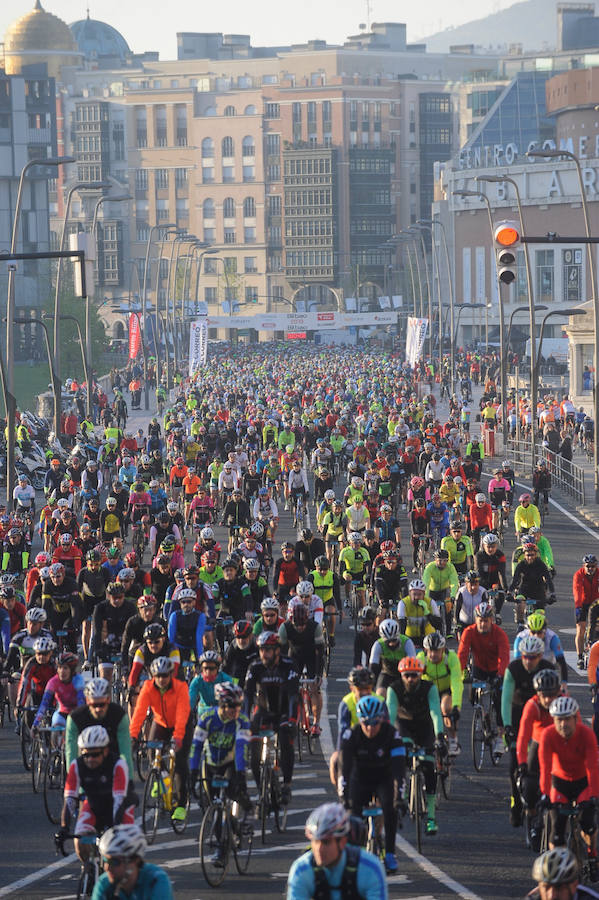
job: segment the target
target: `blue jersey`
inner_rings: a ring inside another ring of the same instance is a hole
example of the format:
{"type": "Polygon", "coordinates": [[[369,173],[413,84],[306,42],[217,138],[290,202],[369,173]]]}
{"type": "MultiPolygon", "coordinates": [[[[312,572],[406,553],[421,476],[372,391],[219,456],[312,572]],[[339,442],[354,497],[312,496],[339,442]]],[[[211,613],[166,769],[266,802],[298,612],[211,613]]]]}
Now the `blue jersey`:
{"type": "Polygon", "coordinates": [[[214,766],[224,766],[230,763],[234,763],[236,772],[244,772],[246,767],[247,754],[250,738],[250,723],[248,717],[241,713],[237,720],[224,721],[220,716],[217,707],[212,707],[200,714],[194,733],[190,762],[190,769],[199,769],[202,750],[205,746],[207,764],[214,766]]]}
{"type": "Polygon", "coordinates": [[[232,677],[223,672],[219,672],[216,677],[215,681],[211,682],[206,681],[199,675],[193,678],[189,689],[190,703],[192,710],[197,706],[198,715],[202,714],[209,709],[216,706],[215,697],[215,685],[219,683],[228,682],[233,682],[232,677]]]}
{"type": "Polygon", "coordinates": [[[137,882],[131,893],[126,893],[120,889],[117,893],[106,874],[101,875],[94,887],[92,900],[173,900],[174,897],[170,881],[166,873],[158,866],[145,862],[139,872],[137,882]]]}
{"type": "MultiPolygon", "coordinates": [[[[357,869],[357,881],[356,886],[359,896],[365,900],[387,900],[388,892],[386,876],[381,862],[373,855],[361,848],[357,869]]],[[[295,861],[290,869],[287,890],[287,900],[310,900],[314,897],[315,879],[311,850],[295,861]]],[[[347,859],[347,853],[344,849],[338,864],[331,868],[325,867],[324,872],[330,887],[330,900],[343,900],[340,888],[347,859]]]]}

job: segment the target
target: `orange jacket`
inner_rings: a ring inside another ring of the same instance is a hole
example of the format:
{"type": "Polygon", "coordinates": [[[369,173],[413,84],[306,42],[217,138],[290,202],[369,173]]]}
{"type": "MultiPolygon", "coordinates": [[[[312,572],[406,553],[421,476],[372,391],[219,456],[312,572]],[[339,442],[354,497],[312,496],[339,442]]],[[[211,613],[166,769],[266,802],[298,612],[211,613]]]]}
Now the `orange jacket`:
{"type": "Polygon", "coordinates": [[[156,686],[153,679],[149,679],[143,683],[130,725],[130,733],[132,740],[137,738],[146,716],[147,708],[151,708],[155,722],[165,728],[173,729],[173,737],[183,740],[188,720],[191,713],[188,687],[186,682],[173,678],[168,689],[163,694],[156,686]]]}

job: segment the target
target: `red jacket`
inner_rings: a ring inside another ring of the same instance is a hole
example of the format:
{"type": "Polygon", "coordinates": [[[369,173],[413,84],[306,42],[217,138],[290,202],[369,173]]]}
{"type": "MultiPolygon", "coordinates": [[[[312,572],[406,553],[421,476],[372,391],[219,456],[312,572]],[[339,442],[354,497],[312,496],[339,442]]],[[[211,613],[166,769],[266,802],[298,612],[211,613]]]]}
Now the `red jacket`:
{"type": "Polygon", "coordinates": [[[474,665],[484,671],[497,674],[502,677],[510,660],[510,646],[506,632],[494,623],[488,633],[479,633],[475,622],[463,631],[457,653],[463,671],[468,664],[470,653],[472,653],[474,665]]]}
{"type": "Polygon", "coordinates": [[[596,568],[591,578],[587,575],[583,566],[576,571],[573,576],[573,595],[576,608],[591,605],[595,600],[599,598],[599,569],[596,568]]]}
{"type": "Polygon", "coordinates": [[[536,695],[527,701],[524,706],[518,731],[517,744],[517,752],[518,766],[527,763],[528,749],[530,741],[540,743],[541,737],[544,730],[553,724],[553,720],[547,709],[541,706],[536,695]]]}
{"type": "Polygon", "coordinates": [[[579,799],[587,799],[591,797],[599,797],[599,751],[594,733],[590,727],[579,723],[572,737],[566,740],[559,736],[554,726],[550,726],[543,731],[539,745],[540,787],[542,793],[550,796],[552,802],[557,802],[560,791],[552,786],[552,776],[568,781],[575,781],[586,777],[589,786],[582,792],[579,799]]]}
{"type": "Polygon", "coordinates": [[[183,740],[190,713],[190,701],[187,683],[173,677],[169,688],[163,692],[156,687],[153,679],[149,679],[143,683],[130,726],[130,734],[132,739],[137,739],[146,716],[148,707],[150,707],[155,721],[160,726],[173,730],[173,737],[183,740]]]}

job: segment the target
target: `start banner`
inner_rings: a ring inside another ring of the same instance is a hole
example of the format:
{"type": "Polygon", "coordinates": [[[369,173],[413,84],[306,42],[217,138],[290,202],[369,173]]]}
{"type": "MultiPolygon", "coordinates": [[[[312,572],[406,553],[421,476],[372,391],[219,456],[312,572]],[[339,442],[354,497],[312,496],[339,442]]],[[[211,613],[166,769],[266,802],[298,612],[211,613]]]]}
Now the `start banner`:
{"type": "Polygon", "coordinates": [[[397,324],[398,320],[398,311],[385,311],[361,313],[343,313],[332,311],[325,312],[271,313],[251,315],[208,315],[208,327],[221,327],[237,329],[246,329],[250,328],[260,331],[284,331],[288,332],[315,331],[344,328],[354,326],[383,326],[397,324]]]}

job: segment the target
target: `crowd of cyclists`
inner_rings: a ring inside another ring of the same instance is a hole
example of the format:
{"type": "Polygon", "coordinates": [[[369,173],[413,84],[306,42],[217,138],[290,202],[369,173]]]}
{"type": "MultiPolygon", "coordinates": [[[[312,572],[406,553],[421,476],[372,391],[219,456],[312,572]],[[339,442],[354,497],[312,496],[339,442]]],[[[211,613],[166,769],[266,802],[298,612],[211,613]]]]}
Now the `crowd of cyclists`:
{"type": "MultiPolygon", "coordinates": [[[[143,787],[136,783],[140,757],[159,742],[174,752],[172,827],[183,829],[192,797],[226,778],[244,825],[252,821],[261,775],[262,734],[273,734],[282,777],[278,802],[282,810],[291,802],[299,726],[315,740],[321,735],[322,689],[339,641],[353,658],[346,693],[339,706],[337,744],[328,766],[338,801],[312,813],[305,830],[312,849],[291,867],[288,898],[336,896],[385,897],[385,874],[398,872],[395,839],[399,819],[410,814],[409,770],[417,754],[423,771],[425,835],[436,835],[439,773],[464,751],[460,725],[463,704],[488,694],[496,725],[488,745],[494,764],[507,755],[511,789],[510,822],[525,827],[531,847],[552,853],[536,872],[570,871],[563,850],[575,808],[585,849],[584,880],[597,881],[596,802],[599,797],[599,726],[584,725],[578,702],[568,694],[568,671],[559,635],[550,628],[556,561],[542,526],[549,510],[551,475],[543,458],[536,466],[530,491],[519,492],[507,444],[502,463],[485,460],[483,433],[498,427],[497,358],[460,353],[454,374],[448,362],[410,367],[397,353],[306,350],[296,354],[262,344],[235,355],[218,355],[190,379],[178,379],[169,399],[160,385],[156,397],[161,412],[136,431],[127,429],[120,382],[90,423],[85,417],[69,451],[49,441],[43,503],[23,474],[15,487],[13,508],[0,508],[2,677],[0,685],[17,717],[19,731],[63,749],[65,779],[58,842],[74,837],[81,862],[90,857],[96,836],[107,869],[93,897],[118,887],[124,896],[167,897],[162,871],[144,863],[145,835],[135,823],[143,787]],[[375,796],[381,808],[385,839],[380,859],[359,847],[365,833],[361,814],[375,796]],[[296,529],[296,540],[276,540],[283,521],[296,529]],[[516,638],[511,641],[502,618],[512,607],[516,638]],[[441,417],[435,381],[449,408],[441,417]],[[481,387],[474,412],[472,380],[481,387]],[[504,548],[516,539],[509,561],[504,548]]],[[[599,601],[597,558],[588,552],[572,578],[578,666],[588,671],[596,707],[599,601]]],[[[537,411],[542,434],[587,435],[574,409],[545,396],[537,411]]],[[[223,848],[216,845],[212,864],[224,865],[223,848]]],[[[511,396],[507,412],[518,415],[521,401],[511,396]]]]}

